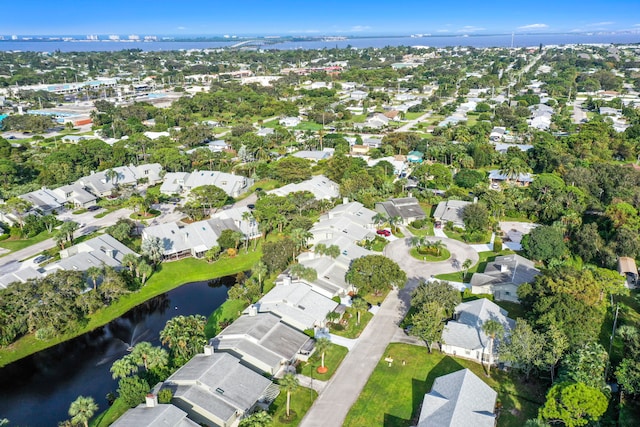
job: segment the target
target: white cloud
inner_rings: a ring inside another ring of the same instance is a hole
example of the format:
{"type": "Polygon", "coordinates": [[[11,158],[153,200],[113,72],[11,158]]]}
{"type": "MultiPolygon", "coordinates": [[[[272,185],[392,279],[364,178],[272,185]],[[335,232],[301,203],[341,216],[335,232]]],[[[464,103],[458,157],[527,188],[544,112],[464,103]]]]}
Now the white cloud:
{"type": "Polygon", "coordinates": [[[370,26],[362,25],[356,25],[352,27],[351,26],[350,32],[360,32],[370,30],[371,28],[370,26]]]}
{"type": "Polygon", "coordinates": [[[288,33],[299,34],[313,34],[320,33],[320,30],[314,29],[308,29],[304,30],[289,30],[288,33]]]}
{"type": "Polygon", "coordinates": [[[461,33],[465,33],[472,32],[481,31],[485,30],[485,28],[473,26],[468,26],[465,26],[456,31],[456,32],[461,33]]]}
{"type": "Polygon", "coordinates": [[[448,29],[440,29],[435,32],[442,33],[446,33],[452,31],[448,29]]]}
{"type": "Polygon", "coordinates": [[[636,24],[632,25],[635,27],[640,27],[640,23],[636,24]]]}
{"type": "Polygon", "coordinates": [[[518,29],[522,30],[539,29],[544,29],[550,27],[546,24],[542,23],[534,23],[536,24],[531,24],[518,27],[518,29]]]}
{"type": "Polygon", "coordinates": [[[175,29],[180,30],[186,30],[187,28],[183,26],[179,26],[175,29]]]}
{"type": "Polygon", "coordinates": [[[610,21],[602,21],[604,22],[599,22],[595,23],[587,24],[584,26],[591,27],[597,27],[608,26],[614,24],[614,22],[610,21]]]}

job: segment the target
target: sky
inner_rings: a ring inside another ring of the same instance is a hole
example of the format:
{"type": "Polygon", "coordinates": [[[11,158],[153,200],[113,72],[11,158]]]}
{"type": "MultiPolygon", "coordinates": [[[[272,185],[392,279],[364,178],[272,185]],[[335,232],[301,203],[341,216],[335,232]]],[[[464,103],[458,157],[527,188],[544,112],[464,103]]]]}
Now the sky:
{"type": "Polygon", "coordinates": [[[320,1],[298,0],[171,0],[5,0],[0,9],[0,35],[37,35],[127,34],[149,35],[257,35],[306,36],[339,35],[352,36],[428,34],[441,35],[553,32],[640,31],[640,0],[576,0],[496,1],[460,0],[448,1],[410,0],[399,1],[387,0],[328,0],[320,1]]]}

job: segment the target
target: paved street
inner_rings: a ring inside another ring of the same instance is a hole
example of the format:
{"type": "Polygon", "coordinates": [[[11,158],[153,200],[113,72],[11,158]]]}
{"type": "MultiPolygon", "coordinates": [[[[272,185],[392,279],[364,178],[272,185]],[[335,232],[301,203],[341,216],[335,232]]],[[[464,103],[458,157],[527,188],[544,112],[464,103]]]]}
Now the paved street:
{"type": "MultiPolygon", "coordinates": [[[[452,264],[451,260],[433,263],[426,263],[419,261],[408,255],[409,248],[408,239],[398,239],[388,244],[385,248],[384,254],[397,262],[407,274],[408,280],[407,285],[400,291],[392,291],[382,304],[380,308],[349,353],[301,422],[300,427],[337,427],[342,425],[350,408],[354,404],[389,343],[393,341],[401,340],[404,333],[398,325],[408,310],[412,290],[422,281],[434,275],[458,271],[452,264]]],[[[450,239],[433,238],[433,240],[442,240],[455,258],[462,261],[468,257],[476,264],[479,258],[476,252],[466,244],[450,239]]]]}

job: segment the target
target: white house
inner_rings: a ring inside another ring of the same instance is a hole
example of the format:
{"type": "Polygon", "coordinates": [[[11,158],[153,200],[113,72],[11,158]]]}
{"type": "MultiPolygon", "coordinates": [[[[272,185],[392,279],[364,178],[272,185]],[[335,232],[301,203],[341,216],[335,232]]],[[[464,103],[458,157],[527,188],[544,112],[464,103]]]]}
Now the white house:
{"type": "Polygon", "coordinates": [[[483,330],[482,325],[489,320],[496,320],[502,325],[507,336],[515,325],[514,321],[506,316],[508,312],[484,297],[476,300],[462,303],[456,307],[453,320],[448,321],[442,333],[441,349],[444,353],[476,361],[476,362],[494,364],[498,358],[498,349],[501,341],[496,339],[489,349],[490,340],[483,330]]]}
{"type": "Polygon", "coordinates": [[[330,200],[339,197],[339,185],[323,175],[318,175],[299,183],[292,183],[273,190],[267,191],[267,194],[274,194],[278,196],[284,197],[292,193],[298,192],[307,191],[313,194],[316,200],[330,200]]]}

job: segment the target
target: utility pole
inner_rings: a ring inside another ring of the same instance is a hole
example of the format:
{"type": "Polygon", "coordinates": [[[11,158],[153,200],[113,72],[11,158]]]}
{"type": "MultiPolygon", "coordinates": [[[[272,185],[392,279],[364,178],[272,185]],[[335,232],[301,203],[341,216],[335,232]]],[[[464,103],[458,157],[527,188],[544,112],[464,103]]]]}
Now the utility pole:
{"type": "Polygon", "coordinates": [[[619,311],[619,304],[616,304],[616,308],[612,330],[612,332],[610,338],[610,345],[608,354],[609,358],[605,372],[605,381],[608,376],[610,365],[610,361],[613,343],[614,340],[618,317],[619,311]]]}

